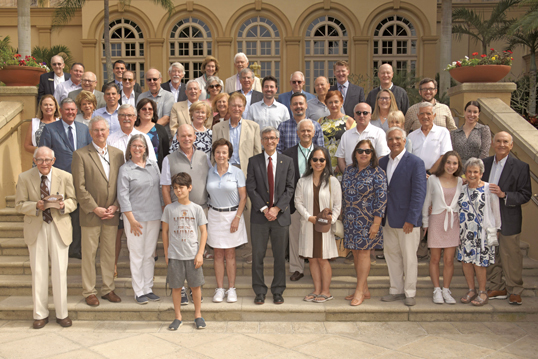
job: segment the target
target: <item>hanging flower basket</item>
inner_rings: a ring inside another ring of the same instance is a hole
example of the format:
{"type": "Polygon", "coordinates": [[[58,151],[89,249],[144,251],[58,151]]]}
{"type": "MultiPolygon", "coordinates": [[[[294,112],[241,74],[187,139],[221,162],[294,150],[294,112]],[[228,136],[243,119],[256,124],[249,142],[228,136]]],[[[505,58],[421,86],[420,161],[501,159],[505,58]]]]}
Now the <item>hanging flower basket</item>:
{"type": "Polygon", "coordinates": [[[0,81],[4,83],[7,86],[35,86],[39,84],[40,76],[47,71],[45,68],[32,67],[13,65],[9,65],[3,67],[0,71],[0,81]]]}

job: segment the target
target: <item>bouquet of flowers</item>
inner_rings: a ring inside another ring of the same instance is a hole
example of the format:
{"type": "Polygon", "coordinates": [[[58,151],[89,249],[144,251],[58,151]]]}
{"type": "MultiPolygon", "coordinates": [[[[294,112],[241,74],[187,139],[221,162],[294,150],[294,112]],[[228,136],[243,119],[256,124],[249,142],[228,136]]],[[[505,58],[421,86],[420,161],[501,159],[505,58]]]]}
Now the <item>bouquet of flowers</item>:
{"type": "Polygon", "coordinates": [[[455,61],[448,65],[445,70],[448,71],[458,67],[470,66],[489,65],[504,65],[511,66],[513,59],[512,55],[512,51],[506,50],[501,53],[497,52],[495,49],[491,48],[489,54],[481,54],[480,56],[478,52],[472,53],[471,58],[465,55],[465,58],[458,61],[455,61]]]}

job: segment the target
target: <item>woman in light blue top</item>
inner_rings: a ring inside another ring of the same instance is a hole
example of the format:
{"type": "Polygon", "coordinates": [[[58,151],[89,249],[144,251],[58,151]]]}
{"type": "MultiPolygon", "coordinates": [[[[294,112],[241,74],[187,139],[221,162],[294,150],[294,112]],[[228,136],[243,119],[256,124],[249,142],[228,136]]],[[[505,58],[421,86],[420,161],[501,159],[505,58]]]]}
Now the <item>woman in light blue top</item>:
{"type": "Polygon", "coordinates": [[[131,137],[125,153],[126,163],[120,167],[117,185],[117,196],[124,218],[125,231],[130,255],[130,267],[135,300],[139,304],[146,304],[150,301],[160,301],[159,297],[152,292],[155,261],[154,254],[160,229],[160,221],[162,214],[163,203],[160,185],[160,172],[156,162],[148,159],[149,154],[144,135],[136,134],[131,137]]]}
{"type": "Polygon", "coordinates": [[[208,245],[214,248],[214,264],[217,286],[212,302],[222,302],[227,295],[227,302],[237,302],[237,297],[235,286],[236,269],[235,248],[247,242],[247,233],[244,219],[242,214],[246,204],[247,198],[245,179],[243,172],[238,168],[229,164],[229,160],[233,153],[233,145],[225,139],[219,139],[213,143],[212,152],[216,163],[208,173],[207,184],[207,189],[209,196],[208,225],[208,245]],[[229,288],[226,292],[223,287],[224,277],[224,258],[226,258],[226,271],[228,276],[229,288]]]}

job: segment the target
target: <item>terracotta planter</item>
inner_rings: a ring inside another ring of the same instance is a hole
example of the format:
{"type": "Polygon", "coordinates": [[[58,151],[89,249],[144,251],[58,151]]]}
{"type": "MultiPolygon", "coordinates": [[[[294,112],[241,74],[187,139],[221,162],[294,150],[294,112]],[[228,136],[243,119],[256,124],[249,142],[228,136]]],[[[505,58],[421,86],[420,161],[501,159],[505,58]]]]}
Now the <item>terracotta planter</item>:
{"type": "Polygon", "coordinates": [[[453,69],[449,71],[450,75],[457,81],[461,83],[474,82],[497,82],[504,78],[511,70],[511,66],[503,65],[479,65],[475,66],[470,66],[458,67],[453,69]]]}
{"type": "Polygon", "coordinates": [[[35,86],[39,84],[40,76],[47,71],[43,68],[12,65],[10,66],[6,66],[0,70],[0,81],[4,83],[7,86],[35,86]]]}

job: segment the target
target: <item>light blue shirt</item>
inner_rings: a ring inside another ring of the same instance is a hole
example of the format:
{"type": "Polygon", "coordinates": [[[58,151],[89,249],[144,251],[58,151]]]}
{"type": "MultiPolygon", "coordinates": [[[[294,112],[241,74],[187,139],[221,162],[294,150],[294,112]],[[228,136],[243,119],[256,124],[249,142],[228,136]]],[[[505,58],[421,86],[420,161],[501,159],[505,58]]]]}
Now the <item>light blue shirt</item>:
{"type": "Polygon", "coordinates": [[[238,124],[235,128],[231,126],[231,121],[229,121],[229,125],[230,141],[232,143],[233,147],[233,153],[231,158],[229,162],[231,164],[236,164],[240,165],[239,150],[239,146],[242,120],[240,120],[238,124]]]}
{"type": "Polygon", "coordinates": [[[114,112],[110,114],[107,110],[106,106],[102,108],[95,110],[93,114],[93,117],[100,116],[107,120],[110,126],[110,130],[109,135],[121,130],[121,129],[118,118],[118,110],[120,106],[119,103],[118,105],[114,112]]]}
{"type": "Polygon", "coordinates": [[[275,100],[273,102],[270,106],[267,106],[263,100],[262,101],[252,104],[249,109],[248,114],[245,118],[253,121],[257,123],[260,127],[260,131],[269,126],[276,128],[283,122],[289,120],[290,118],[288,110],[285,106],[275,100]]]}
{"type": "Polygon", "coordinates": [[[62,123],[67,137],[69,140],[69,126],[72,127],[73,142],[74,148],[73,150],[77,150],[77,140],[75,123],[74,122],[70,125],[69,125],[64,121],[62,118],[62,123]]]}
{"type": "Polygon", "coordinates": [[[341,93],[344,99],[344,103],[347,93],[348,88],[349,90],[349,81],[347,81],[343,84],[341,84],[337,83],[337,88],[341,93]]]}
{"type": "Polygon", "coordinates": [[[307,168],[307,164],[310,154],[314,147],[312,142],[311,147],[307,148],[302,147],[300,143],[298,145],[298,163],[299,173],[301,177],[303,176],[307,168]]]}
{"type": "Polygon", "coordinates": [[[228,208],[238,206],[240,201],[240,198],[238,189],[246,186],[244,173],[239,168],[229,165],[227,172],[220,176],[217,170],[217,165],[216,163],[208,173],[207,184],[207,190],[209,194],[209,204],[215,208],[228,208]]]}
{"type": "Polygon", "coordinates": [[[244,93],[243,89],[241,89],[241,93],[245,96],[246,100],[245,110],[244,111],[242,115],[242,118],[247,118],[249,110],[251,104],[251,100],[253,91],[252,88],[248,93],[244,93]]]}

